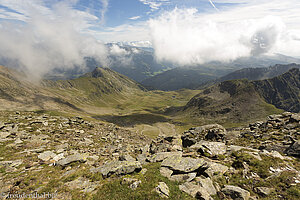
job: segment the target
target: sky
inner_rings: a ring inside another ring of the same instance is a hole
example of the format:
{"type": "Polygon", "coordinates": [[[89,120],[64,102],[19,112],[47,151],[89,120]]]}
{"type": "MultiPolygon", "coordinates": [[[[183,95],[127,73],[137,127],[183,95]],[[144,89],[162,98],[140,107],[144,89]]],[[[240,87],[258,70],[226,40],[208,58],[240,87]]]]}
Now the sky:
{"type": "MultiPolygon", "coordinates": [[[[138,46],[153,46],[156,60],[173,62],[179,65],[192,65],[201,64],[212,61],[220,61],[227,62],[242,57],[256,56],[267,54],[280,53],[285,55],[299,57],[300,47],[300,0],[161,0],[0,0],[0,58],[18,61],[27,71],[34,71],[38,74],[44,74],[58,66],[65,67],[82,64],[84,56],[93,56],[105,65],[109,65],[107,58],[112,49],[108,49],[104,44],[110,42],[130,42],[135,41],[138,46]]],[[[119,47],[114,46],[113,52],[122,52],[114,50],[119,47]]]]}

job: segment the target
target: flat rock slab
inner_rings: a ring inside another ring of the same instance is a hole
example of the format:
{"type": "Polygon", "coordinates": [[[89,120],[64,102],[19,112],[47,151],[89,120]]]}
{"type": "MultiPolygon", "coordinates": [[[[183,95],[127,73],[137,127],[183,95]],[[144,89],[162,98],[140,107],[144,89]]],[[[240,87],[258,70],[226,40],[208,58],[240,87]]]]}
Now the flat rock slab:
{"type": "Polygon", "coordinates": [[[163,182],[159,182],[158,186],[155,188],[156,192],[163,198],[169,198],[169,189],[166,183],[163,182]]]}
{"type": "Polygon", "coordinates": [[[234,200],[248,200],[250,197],[250,192],[248,192],[248,191],[236,186],[230,185],[225,185],[225,186],[221,191],[225,194],[229,196],[234,200]]]}
{"type": "Polygon", "coordinates": [[[207,162],[203,159],[196,159],[188,157],[183,157],[180,155],[174,155],[176,156],[171,156],[167,158],[162,162],[161,166],[170,168],[171,170],[180,172],[185,173],[193,172],[202,167],[207,168],[207,162]]]}
{"type": "Polygon", "coordinates": [[[185,182],[184,184],[180,185],[179,184],[179,189],[184,192],[188,194],[197,199],[206,200],[213,200],[213,199],[205,189],[199,185],[197,185],[191,182],[185,182]]]}
{"type": "Polygon", "coordinates": [[[63,159],[61,159],[56,163],[57,165],[65,167],[66,166],[74,162],[86,162],[86,156],[81,154],[73,154],[75,155],[71,155],[63,159]]]}
{"type": "Polygon", "coordinates": [[[222,155],[226,153],[226,150],[227,148],[225,144],[221,142],[213,142],[205,141],[201,141],[195,144],[188,148],[191,149],[189,150],[196,151],[204,153],[207,153],[211,156],[222,155]]]}
{"type": "Polygon", "coordinates": [[[113,161],[105,164],[104,165],[97,168],[91,169],[91,172],[95,172],[93,173],[100,172],[103,176],[104,177],[108,177],[114,174],[119,175],[123,175],[132,173],[136,171],[140,171],[142,168],[142,166],[140,162],[136,161],[113,161]]]}
{"type": "Polygon", "coordinates": [[[152,155],[148,158],[146,159],[150,162],[160,162],[169,157],[177,155],[180,156],[182,156],[182,152],[160,152],[152,155]]]}

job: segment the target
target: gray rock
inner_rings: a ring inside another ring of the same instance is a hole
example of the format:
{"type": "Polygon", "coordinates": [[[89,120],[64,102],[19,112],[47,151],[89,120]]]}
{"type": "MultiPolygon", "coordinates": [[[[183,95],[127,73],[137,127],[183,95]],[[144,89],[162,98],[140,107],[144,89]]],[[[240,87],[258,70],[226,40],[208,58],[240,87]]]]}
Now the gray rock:
{"type": "Polygon", "coordinates": [[[211,156],[222,155],[226,153],[226,150],[227,148],[225,144],[220,142],[213,142],[205,141],[201,141],[195,144],[188,148],[190,149],[188,150],[197,151],[201,153],[207,153],[211,156]]]}
{"type": "Polygon", "coordinates": [[[204,171],[208,176],[212,178],[213,176],[218,175],[222,175],[227,172],[229,168],[226,166],[218,163],[212,162],[207,162],[207,166],[208,166],[206,170],[204,171]]]}
{"type": "Polygon", "coordinates": [[[136,171],[140,171],[142,168],[141,164],[137,161],[111,161],[97,168],[91,169],[91,172],[96,173],[96,172],[100,172],[103,176],[104,177],[108,177],[114,174],[119,175],[123,175],[132,173],[136,171]]]}
{"type": "Polygon", "coordinates": [[[229,196],[234,200],[248,200],[250,197],[250,192],[248,192],[248,191],[236,186],[230,185],[225,185],[225,187],[221,190],[224,194],[229,196]]]}
{"type": "Polygon", "coordinates": [[[60,160],[56,163],[57,165],[65,167],[66,166],[74,162],[86,162],[86,157],[85,155],[77,154],[73,154],[75,155],[71,155],[65,158],[60,160]]]}
{"type": "Polygon", "coordinates": [[[180,156],[182,155],[182,152],[160,152],[152,155],[148,158],[146,159],[150,162],[160,162],[164,160],[169,157],[177,155],[180,156]]]}
{"type": "Polygon", "coordinates": [[[159,182],[158,186],[155,188],[156,192],[161,196],[159,197],[165,198],[169,198],[169,189],[166,183],[162,182],[159,182]]]}
{"type": "Polygon", "coordinates": [[[139,188],[139,186],[142,182],[139,180],[134,182],[128,187],[131,188],[133,190],[135,190],[138,186],[139,188]]]}
{"type": "Polygon", "coordinates": [[[137,160],[128,154],[124,154],[126,155],[121,155],[119,158],[120,161],[135,161],[137,160]]]}
{"type": "Polygon", "coordinates": [[[137,155],[137,161],[138,161],[143,165],[144,165],[148,162],[146,162],[147,156],[144,154],[141,154],[137,155]]]}
{"type": "Polygon", "coordinates": [[[199,185],[194,184],[191,182],[185,182],[184,184],[180,185],[179,184],[179,189],[184,192],[190,195],[195,198],[203,200],[213,200],[213,199],[205,189],[199,185]]]}
{"type": "Polygon", "coordinates": [[[51,151],[46,151],[44,152],[39,154],[38,157],[40,159],[46,162],[47,161],[48,161],[56,156],[56,154],[51,151]]]}
{"type": "Polygon", "coordinates": [[[262,187],[257,187],[253,189],[255,190],[254,191],[258,194],[263,197],[267,197],[269,195],[276,190],[274,188],[262,187]]]}
{"type": "Polygon", "coordinates": [[[192,181],[195,177],[196,178],[197,173],[189,173],[187,174],[179,174],[173,175],[169,178],[171,181],[184,182],[188,182],[192,181]]]}
{"type": "Polygon", "coordinates": [[[185,173],[193,172],[199,169],[200,168],[207,168],[207,162],[203,159],[196,159],[188,157],[183,157],[180,155],[175,155],[167,158],[162,162],[161,166],[171,168],[169,169],[185,173]]]}
{"type": "Polygon", "coordinates": [[[291,156],[300,157],[300,140],[299,140],[295,142],[291,145],[291,146],[287,148],[285,152],[286,154],[291,156]]]}
{"type": "Polygon", "coordinates": [[[160,170],[160,174],[165,177],[170,178],[173,172],[173,171],[166,167],[161,167],[160,170]]]}
{"type": "Polygon", "coordinates": [[[219,141],[223,141],[227,133],[226,129],[222,126],[218,124],[209,124],[211,125],[199,126],[201,127],[192,128],[188,131],[184,133],[184,134],[181,138],[183,147],[187,147],[191,146],[197,142],[198,142],[204,139],[207,140],[219,141]]]}
{"type": "Polygon", "coordinates": [[[216,195],[217,193],[217,191],[213,184],[212,180],[208,177],[208,178],[197,177],[195,180],[197,184],[204,188],[210,195],[216,195]]]}

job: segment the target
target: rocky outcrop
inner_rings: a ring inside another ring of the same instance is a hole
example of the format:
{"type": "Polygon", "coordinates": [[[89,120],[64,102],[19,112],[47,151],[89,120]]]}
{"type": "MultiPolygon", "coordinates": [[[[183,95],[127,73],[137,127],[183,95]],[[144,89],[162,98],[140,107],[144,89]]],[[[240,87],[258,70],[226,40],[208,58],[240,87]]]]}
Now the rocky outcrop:
{"type": "Polygon", "coordinates": [[[189,130],[185,132],[181,138],[183,147],[188,147],[193,145],[202,140],[206,140],[221,141],[225,139],[225,136],[227,132],[225,128],[222,126],[218,124],[209,124],[211,125],[206,125],[194,128],[192,128],[189,130]]]}

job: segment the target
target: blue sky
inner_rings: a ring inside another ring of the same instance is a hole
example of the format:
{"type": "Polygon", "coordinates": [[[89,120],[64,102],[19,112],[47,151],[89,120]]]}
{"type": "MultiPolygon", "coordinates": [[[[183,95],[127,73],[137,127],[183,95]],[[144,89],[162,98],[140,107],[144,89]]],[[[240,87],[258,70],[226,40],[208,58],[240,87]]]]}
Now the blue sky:
{"type": "Polygon", "coordinates": [[[296,57],[300,56],[300,0],[151,0],[0,0],[0,58],[3,57],[18,61],[33,71],[41,70],[40,74],[59,65],[69,66],[78,65],[83,61],[84,56],[91,56],[96,57],[104,63],[112,50],[103,44],[110,42],[136,42],[131,44],[137,46],[153,46],[156,60],[172,62],[181,65],[193,65],[216,61],[227,62],[243,57],[249,57],[255,55],[273,55],[277,53],[296,57]],[[45,66],[44,71],[36,66],[45,66]]]}
{"type": "MultiPolygon", "coordinates": [[[[108,38],[107,32],[119,31],[119,28],[126,29],[126,27],[132,28],[134,25],[133,32],[138,30],[136,29],[143,29],[142,26],[146,24],[149,19],[157,17],[163,12],[170,11],[176,8],[182,9],[187,8],[196,8],[200,12],[216,12],[216,9],[211,4],[209,0],[66,0],[62,1],[58,0],[0,0],[0,21],[16,21],[16,23],[25,22],[31,17],[32,8],[36,9],[43,14],[47,15],[53,11],[53,7],[57,4],[63,3],[68,5],[74,12],[81,11],[83,15],[90,15],[83,17],[87,26],[83,27],[83,31],[91,33],[100,40],[107,41],[114,41],[119,38],[117,37],[108,38]]],[[[215,6],[221,9],[232,6],[237,5],[238,2],[225,3],[221,2],[214,2],[215,6]]],[[[145,39],[147,38],[136,38],[134,33],[132,37],[128,34],[123,40],[134,40],[145,39]]]]}

